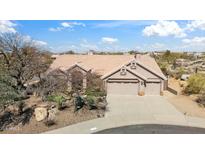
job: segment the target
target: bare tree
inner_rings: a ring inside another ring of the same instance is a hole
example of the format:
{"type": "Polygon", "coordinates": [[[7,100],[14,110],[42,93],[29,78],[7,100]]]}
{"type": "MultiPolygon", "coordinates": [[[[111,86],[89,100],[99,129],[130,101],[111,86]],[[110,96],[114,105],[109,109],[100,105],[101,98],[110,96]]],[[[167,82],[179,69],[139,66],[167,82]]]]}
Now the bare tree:
{"type": "Polygon", "coordinates": [[[71,73],[72,79],[71,81],[72,85],[72,90],[76,91],[84,89],[83,88],[83,75],[80,71],[76,70],[73,70],[71,73]]]}
{"type": "Polygon", "coordinates": [[[48,96],[49,95],[57,93],[64,93],[66,92],[68,88],[68,84],[69,78],[67,74],[63,71],[59,69],[55,69],[57,70],[53,70],[43,77],[41,81],[37,84],[32,86],[36,86],[34,87],[34,91],[40,96],[43,97],[43,98],[48,96]]]}
{"type": "Polygon", "coordinates": [[[45,53],[40,52],[39,48],[31,41],[25,40],[25,37],[21,35],[15,33],[15,34],[11,33],[8,33],[4,34],[0,34],[0,56],[3,57],[4,62],[3,63],[9,75],[14,79],[16,83],[12,86],[21,91],[25,89],[25,84],[35,76],[41,77],[39,76],[48,69],[52,61],[49,55],[45,53]]]}

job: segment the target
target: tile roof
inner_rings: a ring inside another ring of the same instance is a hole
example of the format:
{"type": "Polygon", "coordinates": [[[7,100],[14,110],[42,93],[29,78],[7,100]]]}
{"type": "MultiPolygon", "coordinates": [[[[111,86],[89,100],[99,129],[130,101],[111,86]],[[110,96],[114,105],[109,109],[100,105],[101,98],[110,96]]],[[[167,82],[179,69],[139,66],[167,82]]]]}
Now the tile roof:
{"type": "MultiPolygon", "coordinates": [[[[128,63],[134,59],[134,55],[61,55],[57,57],[52,64],[51,67],[52,70],[55,69],[59,68],[68,69],[74,65],[76,63],[85,68],[88,68],[97,73],[101,75],[104,75],[118,68],[123,65],[128,63]]],[[[138,55],[136,60],[140,62],[139,63],[144,65],[146,68],[150,68],[153,71],[161,76],[164,76],[161,70],[154,59],[148,55],[138,55]]]]}

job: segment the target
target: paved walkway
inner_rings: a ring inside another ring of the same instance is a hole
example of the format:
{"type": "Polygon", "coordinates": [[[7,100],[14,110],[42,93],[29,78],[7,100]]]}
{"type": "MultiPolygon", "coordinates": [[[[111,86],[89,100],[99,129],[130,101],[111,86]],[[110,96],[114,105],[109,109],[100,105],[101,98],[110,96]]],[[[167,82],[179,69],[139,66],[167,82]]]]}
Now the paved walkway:
{"type": "Polygon", "coordinates": [[[107,97],[108,103],[108,110],[104,118],[100,118],[80,123],[55,130],[45,133],[55,133],[53,134],[60,133],[60,134],[67,133],[78,133],[76,134],[92,133],[106,129],[130,125],[143,124],[155,124],[176,125],[185,126],[200,127],[205,128],[205,119],[186,116],[181,113],[162,96],[146,96],[142,97],[138,96],[117,96],[111,95],[107,97]]]}

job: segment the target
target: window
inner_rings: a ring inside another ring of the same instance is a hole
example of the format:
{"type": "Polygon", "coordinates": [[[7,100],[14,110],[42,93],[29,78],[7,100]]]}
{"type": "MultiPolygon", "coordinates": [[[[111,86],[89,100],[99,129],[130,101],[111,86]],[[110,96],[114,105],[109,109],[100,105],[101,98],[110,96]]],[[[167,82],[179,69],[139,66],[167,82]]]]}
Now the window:
{"type": "Polygon", "coordinates": [[[124,67],[122,68],[121,69],[120,74],[122,75],[126,75],[126,68],[124,67]]]}
{"type": "Polygon", "coordinates": [[[133,61],[131,63],[131,69],[136,69],[136,63],[137,62],[133,61]]]}

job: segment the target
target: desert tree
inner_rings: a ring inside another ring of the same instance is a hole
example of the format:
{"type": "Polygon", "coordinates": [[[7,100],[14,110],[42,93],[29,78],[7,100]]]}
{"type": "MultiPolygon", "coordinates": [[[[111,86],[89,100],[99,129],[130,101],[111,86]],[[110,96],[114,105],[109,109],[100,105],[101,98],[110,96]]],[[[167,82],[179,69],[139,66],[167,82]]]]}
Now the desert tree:
{"type": "Polygon", "coordinates": [[[52,70],[49,72],[44,76],[42,78],[35,86],[34,88],[37,95],[42,96],[40,97],[45,98],[50,95],[54,95],[59,93],[63,93],[67,92],[68,88],[68,84],[69,78],[67,73],[59,69],[54,69],[56,70],[52,70]]]}
{"type": "Polygon", "coordinates": [[[11,87],[20,92],[22,92],[26,89],[25,85],[32,79],[35,77],[41,77],[41,74],[45,72],[49,67],[52,61],[49,54],[43,53],[34,41],[26,39],[25,36],[15,33],[7,33],[5,34],[0,34],[0,52],[1,64],[0,66],[3,71],[2,71],[0,75],[6,74],[14,81],[14,85],[13,83],[11,87]]]}

